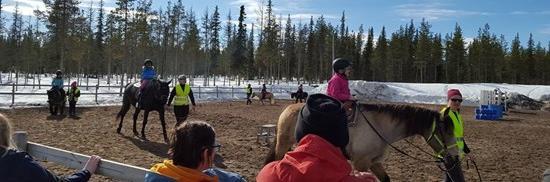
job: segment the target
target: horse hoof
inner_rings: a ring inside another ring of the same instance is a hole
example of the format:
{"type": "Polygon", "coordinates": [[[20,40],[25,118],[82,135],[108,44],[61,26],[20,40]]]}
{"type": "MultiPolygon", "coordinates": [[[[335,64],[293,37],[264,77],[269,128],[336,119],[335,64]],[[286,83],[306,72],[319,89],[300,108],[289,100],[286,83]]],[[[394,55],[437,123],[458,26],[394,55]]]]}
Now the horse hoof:
{"type": "Polygon", "coordinates": [[[117,128],[117,130],[116,130],[118,134],[121,134],[121,128],[117,128]]]}

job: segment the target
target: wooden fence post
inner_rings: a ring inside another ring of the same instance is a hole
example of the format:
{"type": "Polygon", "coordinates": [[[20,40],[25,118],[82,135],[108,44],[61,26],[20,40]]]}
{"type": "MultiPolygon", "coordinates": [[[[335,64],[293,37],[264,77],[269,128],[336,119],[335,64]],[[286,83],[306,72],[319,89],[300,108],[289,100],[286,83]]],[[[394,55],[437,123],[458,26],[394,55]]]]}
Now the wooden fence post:
{"type": "Polygon", "coordinates": [[[201,98],[201,88],[199,84],[198,89],[198,97],[201,98]]]}
{"type": "Polygon", "coordinates": [[[233,99],[234,96],[234,87],[232,85],[231,90],[231,95],[233,99]]]}
{"type": "Polygon", "coordinates": [[[41,82],[40,75],[41,75],[39,72],[38,77],[38,88],[41,89],[41,82]]]}
{"type": "Polygon", "coordinates": [[[12,102],[10,107],[13,107],[14,105],[15,92],[15,88],[16,86],[15,82],[12,82],[12,102]]]}
{"type": "Polygon", "coordinates": [[[95,97],[95,101],[97,105],[98,103],[98,96],[99,82],[96,84],[95,97]]]}
{"type": "Polygon", "coordinates": [[[120,89],[119,96],[122,96],[123,91],[123,87],[124,87],[123,83],[124,79],[123,81],[123,76],[121,76],[120,79],[120,89]]]}
{"type": "Polygon", "coordinates": [[[219,95],[218,92],[219,94],[218,90],[218,86],[216,86],[216,95],[218,99],[219,97],[219,95]]]}
{"type": "Polygon", "coordinates": [[[27,150],[27,141],[28,143],[27,133],[24,131],[16,131],[13,136],[13,137],[15,144],[19,151],[23,151],[26,152],[27,150]]]}

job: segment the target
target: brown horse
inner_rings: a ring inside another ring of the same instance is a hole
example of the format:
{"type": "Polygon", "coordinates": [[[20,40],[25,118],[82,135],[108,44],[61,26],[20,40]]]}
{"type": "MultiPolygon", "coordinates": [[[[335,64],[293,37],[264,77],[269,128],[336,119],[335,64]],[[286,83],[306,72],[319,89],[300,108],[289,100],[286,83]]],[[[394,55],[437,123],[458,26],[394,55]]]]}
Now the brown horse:
{"type": "Polygon", "coordinates": [[[263,100],[269,100],[270,105],[271,104],[275,104],[275,100],[274,95],[270,92],[268,92],[266,93],[264,98],[262,98],[262,94],[259,92],[253,92],[250,98],[258,97],[263,106],[264,103],[263,100]]]}
{"type": "MultiPolygon", "coordinates": [[[[353,117],[355,121],[350,123],[349,131],[350,139],[347,150],[350,155],[352,164],[354,168],[360,171],[366,171],[370,169],[381,181],[390,181],[389,177],[385,171],[382,164],[387,147],[393,143],[408,137],[416,135],[423,136],[430,147],[435,151],[443,151],[442,156],[457,155],[457,151],[456,147],[445,147],[455,142],[452,123],[442,121],[438,112],[423,108],[403,105],[362,104],[358,104],[357,109],[353,117]]],[[[295,138],[295,129],[298,115],[300,110],[305,104],[300,103],[290,105],[283,111],[279,118],[277,126],[277,136],[275,140],[275,146],[266,160],[266,163],[276,160],[282,159],[285,153],[296,143],[295,138]]],[[[444,165],[448,168],[460,167],[457,161],[451,164],[447,161],[444,165]]],[[[464,181],[464,179],[453,179],[453,181],[464,181]]],[[[449,175],[454,176],[457,174],[450,174],[449,175]]]]}

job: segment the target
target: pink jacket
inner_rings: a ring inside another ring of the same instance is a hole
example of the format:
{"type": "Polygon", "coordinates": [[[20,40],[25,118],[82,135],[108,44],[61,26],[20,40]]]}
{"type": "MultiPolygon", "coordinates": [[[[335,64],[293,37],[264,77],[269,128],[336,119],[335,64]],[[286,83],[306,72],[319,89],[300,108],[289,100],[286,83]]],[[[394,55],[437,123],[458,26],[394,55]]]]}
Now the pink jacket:
{"type": "Polygon", "coordinates": [[[362,178],[351,175],[352,168],[340,150],[321,137],[313,134],[308,134],[299,142],[297,147],[292,151],[287,153],[282,160],[269,163],[260,171],[256,178],[258,182],[329,182],[374,182],[376,178],[373,176],[362,178]]]}
{"type": "Polygon", "coordinates": [[[352,98],[349,87],[348,81],[345,75],[341,74],[337,74],[335,73],[329,81],[328,83],[327,90],[327,95],[332,97],[342,102],[352,100],[352,98]]]}

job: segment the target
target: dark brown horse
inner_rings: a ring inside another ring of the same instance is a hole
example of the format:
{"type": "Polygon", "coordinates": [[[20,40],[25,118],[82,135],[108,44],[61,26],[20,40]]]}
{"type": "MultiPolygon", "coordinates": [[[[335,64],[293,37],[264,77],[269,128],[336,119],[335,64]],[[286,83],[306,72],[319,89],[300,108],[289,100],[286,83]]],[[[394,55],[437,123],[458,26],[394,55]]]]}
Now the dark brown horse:
{"type": "Polygon", "coordinates": [[[51,90],[47,90],[48,100],[47,102],[49,103],[49,108],[51,115],[57,115],[58,111],[60,116],[64,114],[64,110],[66,103],[66,95],[64,90],[62,89],[49,89],[51,90]]]}
{"type": "MultiPolygon", "coordinates": [[[[141,135],[142,140],[146,140],[145,131],[144,131],[147,124],[148,115],[150,111],[158,111],[162,127],[164,139],[167,144],[169,140],[165,128],[165,107],[164,107],[167,102],[169,94],[169,85],[171,81],[152,80],[144,90],[142,94],[142,103],[140,108],[136,108],[133,117],[133,131],[135,136],[140,136],[136,129],[136,124],[138,116],[141,110],[144,110],[144,118],[142,126],[141,135]]],[[[121,132],[122,125],[125,114],[127,113],[131,106],[135,107],[138,100],[139,88],[133,85],[135,84],[128,84],[124,92],[123,99],[123,104],[121,109],[117,115],[117,120],[120,119],[120,122],[117,129],[117,133],[121,132]]]]}
{"type": "MultiPolygon", "coordinates": [[[[456,141],[453,132],[453,123],[442,121],[438,112],[423,108],[403,105],[358,104],[354,117],[353,125],[349,129],[350,141],[347,147],[353,167],[360,171],[366,171],[370,169],[381,181],[389,181],[390,179],[382,165],[387,148],[393,143],[408,137],[418,135],[423,136],[430,147],[436,152],[443,151],[442,156],[452,155],[456,155],[458,151],[456,148],[446,148],[456,141]]],[[[290,105],[283,111],[279,118],[277,126],[277,135],[274,147],[265,162],[269,162],[282,159],[285,153],[296,143],[295,138],[295,129],[298,115],[300,110],[304,105],[300,103],[290,105]]],[[[449,168],[460,167],[460,165],[456,165],[459,161],[454,162],[450,161],[444,165],[449,168]]],[[[464,181],[464,179],[453,179],[453,181],[464,181]]],[[[453,177],[457,174],[449,174],[453,177]]]]}

